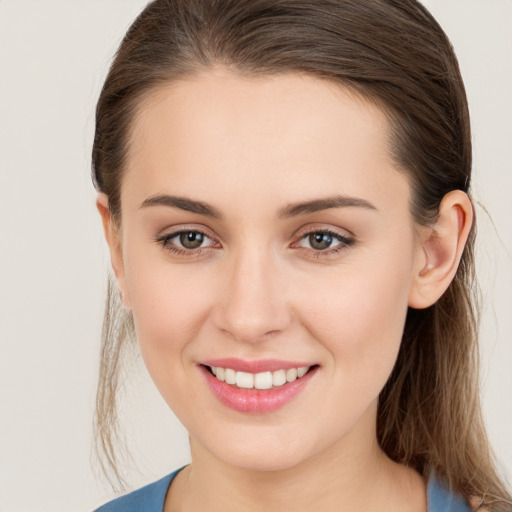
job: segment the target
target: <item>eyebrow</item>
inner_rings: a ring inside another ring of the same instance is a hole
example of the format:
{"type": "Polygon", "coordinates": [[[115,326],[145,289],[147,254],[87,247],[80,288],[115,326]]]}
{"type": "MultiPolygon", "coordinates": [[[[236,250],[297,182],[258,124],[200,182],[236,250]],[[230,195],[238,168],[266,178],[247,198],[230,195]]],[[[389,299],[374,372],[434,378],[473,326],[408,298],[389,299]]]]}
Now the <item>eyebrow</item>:
{"type": "MultiPolygon", "coordinates": [[[[378,209],[374,205],[363,199],[354,197],[338,195],[331,197],[317,199],[288,205],[279,212],[278,217],[284,219],[306,214],[314,213],[333,208],[357,207],[376,211],[378,209]]],[[[155,206],[162,206],[176,208],[186,211],[218,219],[222,219],[223,217],[219,210],[204,202],[182,197],[162,194],[149,197],[141,204],[140,208],[145,208],[155,206]]]]}
{"type": "Polygon", "coordinates": [[[183,197],[168,195],[156,195],[148,198],[141,204],[140,208],[143,208],[155,206],[161,206],[172,207],[210,217],[217,219],[221,219],[222,217],[221,213],[215,208],[205,202],[193,200],[183,197]]]}
{"type": "Polygon", "coordinates": [[[333,208],[338,208],[355,207],[378,211],[378,209],[371,203],[363,199],[355,197],[337,195],[332,197],[318,199],[289,205],[280,211],[279,218],[288,218],[306,214],[314,213],[333,208]]]}

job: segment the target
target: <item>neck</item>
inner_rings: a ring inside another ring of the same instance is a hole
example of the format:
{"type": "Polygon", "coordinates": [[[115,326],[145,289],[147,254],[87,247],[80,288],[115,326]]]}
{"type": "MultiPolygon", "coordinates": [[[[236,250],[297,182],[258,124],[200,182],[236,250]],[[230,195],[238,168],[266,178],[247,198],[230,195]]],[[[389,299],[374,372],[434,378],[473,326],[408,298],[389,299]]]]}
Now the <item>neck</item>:
{"type": "Polygon", "coordinates": [[[335,446],[310,457],[293,467],[270,471],[258,471],[235,467],[217,458],[196,440],[191,439],[192,464],[183,470],[177,477],[178,482],[172,484],[166,503],[166,512],[174,511],[220,510],[227,512],[243,510],[248,512],[264,510],[270,512],[286,510],[292,508],[297,511],[320,510],[324,511],[357,510],[361,512],[378,510],[383,511],[415,510],[426,512],[425,486],[420,476],[411,470],[393,462],[384,454],[378,445],[374,426],[345,435],[335,446]]]}

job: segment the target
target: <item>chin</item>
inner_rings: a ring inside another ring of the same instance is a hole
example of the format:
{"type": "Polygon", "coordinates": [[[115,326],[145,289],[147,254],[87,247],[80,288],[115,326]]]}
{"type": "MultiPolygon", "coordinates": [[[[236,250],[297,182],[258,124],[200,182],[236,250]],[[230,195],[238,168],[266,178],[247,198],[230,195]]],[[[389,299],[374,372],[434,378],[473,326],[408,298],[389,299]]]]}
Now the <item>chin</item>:
{"type": "Polygon", "coordinates": [[[302,439],[296,435],[281,431],[276,435],[271,431],[257,433],[252,430],[251,435],[247,435],[217,436],[211,438],[206,446],[207,450],[217,459],[229,466],[247,471],[266,472],[284,471],[300,465],[318,452],[321,452],[323,447],[317,446],[310,440],[302,439]]]}

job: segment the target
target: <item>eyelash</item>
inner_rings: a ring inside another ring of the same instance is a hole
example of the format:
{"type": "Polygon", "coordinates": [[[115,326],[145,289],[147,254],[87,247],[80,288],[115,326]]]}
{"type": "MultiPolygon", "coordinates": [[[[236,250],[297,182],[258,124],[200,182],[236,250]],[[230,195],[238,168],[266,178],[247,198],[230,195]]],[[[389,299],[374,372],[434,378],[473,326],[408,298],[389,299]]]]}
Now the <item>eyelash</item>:
{"type": "Polygon", "coordinates": [[[337,232],[332,230],[318,228],[320,229],[314,229],[301,234],[299,241],[292,244],[296,246],[302,241],[315,234],[327,235],[338,241],[339,243],[333,247],[330,247],[324,250],[317,250],[310,248],[303,248],[314,257],[318,258],[338,254],[354,244],[356,240],[353,238],[342,235],[337,232]]]}
{"type": "MultiPolygon", "coordinates": [[[[355,239],[350,237],[344,236],[332,230],[326,229],[315,229],[302,233],[298,241],[293,243],[291,247],[303,249],[312,255],[317,258],[337,254],[351,246],[355,243],[355,239]],[[300,242],[315,234],[327,235],[340,242],[333,247],[330,247],[324,250],[316,250],[312,248],[307,248],[300,246],[300,242]]],[[[190,257],[199,256],[205,250],[211,248],[216,248],[214,240],[204,232],[197,229],[189,229],[187,230],[181,230],[157,237],[155,241],[161,245],[166,250],[176,255],[190,257]],[[205,247],[199,247],[195,249],[188,249],[179,247],[170,241],[179,236],[188,233],[193,233],[198,234],[208,239],[214,243],[205,247]]]]}
{"type": "Polygon", "coordinates": [[[204,232],[197,229],[183,229],[178,231],[160,236],[154,240],[161,245],[166,250],[177,255],[190,257],[199,256],[204,250],[215,246],[215,244],[204,247],[199,247],[196,249],[188,249],[177,246],[171,240],[183,234],[193,233],[198,234],[213,242],[213,239],[204,232]]]}

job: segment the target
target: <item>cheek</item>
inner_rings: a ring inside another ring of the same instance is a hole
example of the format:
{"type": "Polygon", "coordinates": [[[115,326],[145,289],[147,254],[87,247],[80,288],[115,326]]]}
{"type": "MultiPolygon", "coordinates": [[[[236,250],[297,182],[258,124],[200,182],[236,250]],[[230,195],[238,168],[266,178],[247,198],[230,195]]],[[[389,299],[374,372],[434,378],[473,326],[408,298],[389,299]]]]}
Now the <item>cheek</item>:
{"type": "Polygon", "coordinates": [[[328,280],[323,287],[325,294],[311,293],[303,296],[309,307],[301,309],[308,312],[303,321],[316,339],[321,341],[330,353],[336,368],[342,370],[339,374],[344,381],[348,380],[357,381],[364,389],[365,383],[379,393],[394,365],[400,345],[407,311],[411,274],[410,261],[402,261],[402,265],[392,264],[393,258],[387,261],[381,261],[379,265],[369,265],[340,269],[339,275],[328,280]]]}
{"type": "Polygon", "coordinates": [[[188,343],[195,338],[208,315],[211,300],[205,273],[193,269],[193,265],[175,266],[161,258],[150,258],[146,255],[131,254],[131,259],[126,262],[127,274],[127,286],[130,297],[136,333],[143,358],[152,376],[157,380],[159,371],[169,375],[169,366],[176,364],[177,369],[186,356],[188,343]]]}

